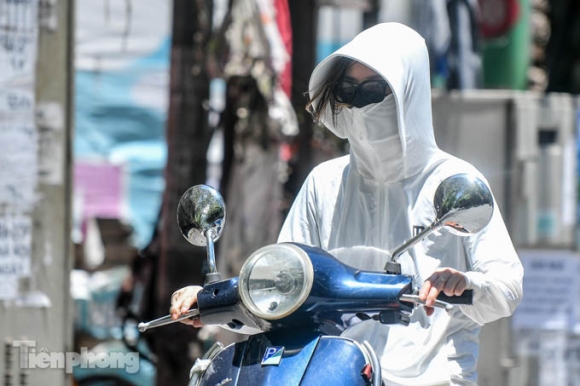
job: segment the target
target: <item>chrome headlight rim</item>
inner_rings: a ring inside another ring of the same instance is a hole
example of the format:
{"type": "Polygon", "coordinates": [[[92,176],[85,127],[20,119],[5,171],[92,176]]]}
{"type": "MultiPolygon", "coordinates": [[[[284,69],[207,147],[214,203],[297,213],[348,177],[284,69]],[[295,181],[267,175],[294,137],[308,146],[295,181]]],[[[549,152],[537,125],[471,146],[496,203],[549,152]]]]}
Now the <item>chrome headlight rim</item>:
{"type": "Polygon", "coordinates": [[[253,252],[243,265],[240,271],[239,278],[239,291],[241,300],[245,307],[253,314],[265,320],[278,320],[287,317],[296,311],[305,302],[309,295],[313,286],[314,278],[314,269],[311,261],[307,253],[302,249],[296,245],[289,243],[278,243],[265,246],[253,252]],[[275,253],[278,248],[290,249],[297,258],[303,269],[304,276],[303,283],[300,293],[294,304],[285,311],[278,314],[267,313],[261,310],[253,301],[248,289],[248,280],[252,269],[258,260],[262,258],[267,249],[273,249],[272,253],[275,253]]]}

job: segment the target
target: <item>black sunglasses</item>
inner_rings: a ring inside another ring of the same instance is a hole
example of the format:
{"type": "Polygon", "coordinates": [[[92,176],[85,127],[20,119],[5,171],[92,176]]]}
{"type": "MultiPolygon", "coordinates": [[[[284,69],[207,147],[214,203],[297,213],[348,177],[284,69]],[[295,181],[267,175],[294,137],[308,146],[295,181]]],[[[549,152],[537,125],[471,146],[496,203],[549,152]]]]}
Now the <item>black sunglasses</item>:
{"type": "Polygon", "coordinates": [[[369,104],[381,102],[391,90],[385,80],[373,79],[364,81],[358,84],[343,78],[336,83],[334,87],[334,96],[336,101],[343,104],[347,104],[359,108],[369,104]]]}

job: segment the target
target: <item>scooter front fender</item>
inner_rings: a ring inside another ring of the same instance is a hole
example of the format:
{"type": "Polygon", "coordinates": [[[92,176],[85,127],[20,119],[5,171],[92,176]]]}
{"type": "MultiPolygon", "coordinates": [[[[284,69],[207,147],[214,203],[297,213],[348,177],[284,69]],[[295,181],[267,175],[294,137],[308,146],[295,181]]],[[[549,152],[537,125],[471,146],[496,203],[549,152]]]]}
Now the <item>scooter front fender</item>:
{"type": "Polygon", "coordinates": [[[323,384],[346,386],[368,385],[370,381],[361,375],[362,370],[369,364],[359,344],[348,338],[333,336],[311,336],[301,342],[297,342],[297,336],[284,338],[277,336],[269,337],[266,333],[250,336],[247,341],[236,343],[225,348],[215,356],[203,375],[198,385],[203,386],[227,385],[278,386],[311,386],[323,384]]]}

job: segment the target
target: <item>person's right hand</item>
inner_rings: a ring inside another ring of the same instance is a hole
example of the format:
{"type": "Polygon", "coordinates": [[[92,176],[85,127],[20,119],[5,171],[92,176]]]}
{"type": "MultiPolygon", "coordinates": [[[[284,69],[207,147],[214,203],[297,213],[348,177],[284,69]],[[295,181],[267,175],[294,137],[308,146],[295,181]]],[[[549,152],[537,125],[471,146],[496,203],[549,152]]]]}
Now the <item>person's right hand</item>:
{"type": "MultiPolygon", "coordinates": [[[[171,307],[169,311],[173,320],[177,319],[181,315],[189,311],[192,306],[197,302],[197,294],[203,288],[200,286],[187,286],[176,291],[172,294],[171,301],[171,307]]],[[[201,327],[203,326],[199,318],[192,319],[190,317],[179,322],[197,327],[201,327]]]]}

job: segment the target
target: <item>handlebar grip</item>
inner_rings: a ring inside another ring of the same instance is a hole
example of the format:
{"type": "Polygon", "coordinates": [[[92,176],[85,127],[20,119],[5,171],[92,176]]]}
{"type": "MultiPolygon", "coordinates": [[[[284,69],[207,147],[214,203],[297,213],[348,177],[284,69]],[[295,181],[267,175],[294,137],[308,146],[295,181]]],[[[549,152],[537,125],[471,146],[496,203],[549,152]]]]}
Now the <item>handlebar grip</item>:
{"type": "Polygon", "coordinates": [[[473,304],[473,290],[465,290],[461,295],[455,296],[448,296],[444,294],[446,293],[441,292],[437,298],[439,300],[446,302],[450,304],[471,305],[473,304]]]}

